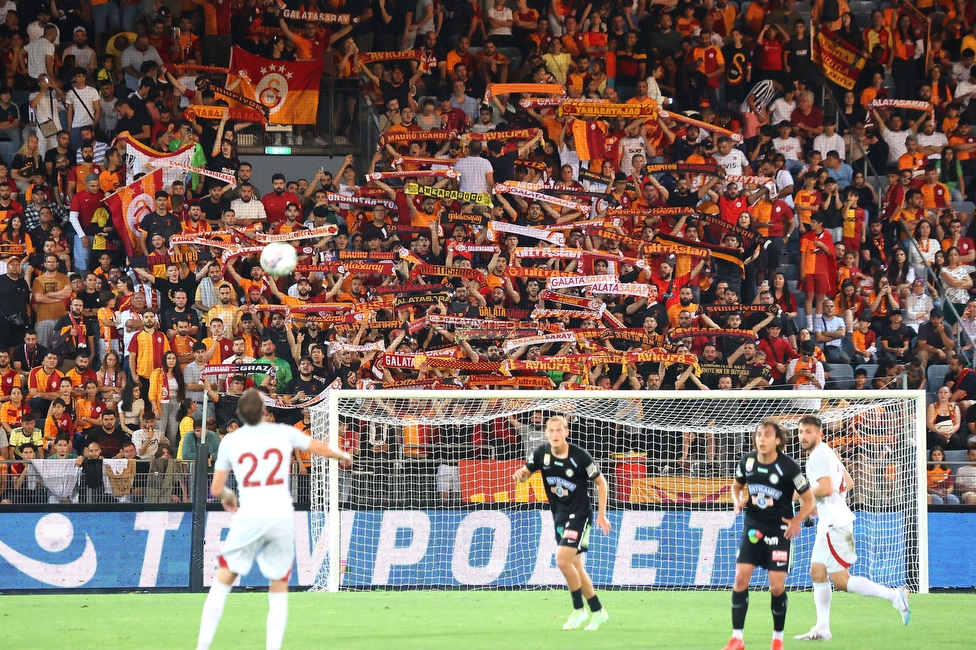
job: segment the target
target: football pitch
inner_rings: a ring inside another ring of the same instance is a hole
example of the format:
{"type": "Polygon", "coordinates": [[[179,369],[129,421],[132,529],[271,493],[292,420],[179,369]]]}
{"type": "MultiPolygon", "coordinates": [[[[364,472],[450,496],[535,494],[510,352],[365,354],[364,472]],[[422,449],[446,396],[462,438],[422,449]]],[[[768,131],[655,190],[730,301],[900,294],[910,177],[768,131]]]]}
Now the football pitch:
{"type": "MultiPolygon", "coordinates": [[[[422,648],[426,649],[531,648],[722,648],[730,635],[730,592],[604,591],[599,594],[612,619],[597,632],[560,630],[571,610],[568,592],[564,591],[418,592],[292,593],[289,600],[289,621],[283,645],[287,648],[422,648]]],[[[97,595],[4,596],[0,610],[5,648],[193,648],[205,595],[165,594],[105,594],[97,595]]],[[[894,650],[973,648],[972,623],[976,598],[971,594],[913,595],[911,625],[904,627],[897,612],[885,601],[835,593],[832,606],[832,649],[859,648],[894,650]]],[[[264,648],[267,595],[253,592],[230,595],[213,649],[264,648]]],[[[748,648],[769,648],[771,627],[768,592],[752,591],[745,636],[748,648]]],[[[822,644],[794,641],[792,635],[808,631],[815,619],[811,593],[790,593],[785,647],[818,647],[822,644]]]]}

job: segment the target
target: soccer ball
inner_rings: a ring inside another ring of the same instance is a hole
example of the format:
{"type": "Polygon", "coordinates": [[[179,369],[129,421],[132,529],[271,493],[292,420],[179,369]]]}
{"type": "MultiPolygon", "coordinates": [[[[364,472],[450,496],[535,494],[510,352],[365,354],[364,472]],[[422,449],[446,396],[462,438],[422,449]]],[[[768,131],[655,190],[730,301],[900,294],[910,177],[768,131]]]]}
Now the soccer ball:
{"type": "Polygon", "coordinates": [[[297,253],[295,249],[291,244],[284,242],[272,242],[267,245],[262,252],[260,258],[260,263],[265,272],[274,277],[281,277],[290,274],[294,269],[297,263],[297,253]]]}

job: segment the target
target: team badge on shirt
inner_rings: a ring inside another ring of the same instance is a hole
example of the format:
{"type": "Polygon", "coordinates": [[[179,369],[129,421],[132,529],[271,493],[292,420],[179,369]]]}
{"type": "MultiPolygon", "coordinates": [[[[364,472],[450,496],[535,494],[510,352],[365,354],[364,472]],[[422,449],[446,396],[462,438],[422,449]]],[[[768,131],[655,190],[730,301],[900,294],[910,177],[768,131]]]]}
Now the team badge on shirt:
{"type": "Polygon", "coordinates": [[[550,464],[550,454],[546,453],[544,456],[543,462],[544,466],[548,467],[550,464]]]}
{"type": "Polygon", "coordinates": [[[573,470],[571,469],[566,469],[566,475],[569,479],[570,478],[573,476],[573,470]]]}
{"type": "Polygon", "coordinates": [[[769,476],[769,480],[771,484],[775,485],[778,484],[779,480],[779,475],[774,473],[769,476]]]}
{"type": "Polygon", "coordinates": [[[754,464],[754,459],[752,458],[748,458],[745,467],[747,472],[751,472],[753,470],[754,464]]]}

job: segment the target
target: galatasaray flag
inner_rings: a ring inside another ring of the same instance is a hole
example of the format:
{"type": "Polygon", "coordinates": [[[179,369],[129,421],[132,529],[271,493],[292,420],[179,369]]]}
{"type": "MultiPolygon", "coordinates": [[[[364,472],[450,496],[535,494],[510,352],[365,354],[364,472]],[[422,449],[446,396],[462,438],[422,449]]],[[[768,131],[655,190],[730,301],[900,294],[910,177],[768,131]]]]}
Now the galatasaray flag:
{"type": "Polygon", "coordinates": [[[606,156],[605,125],[598,121],[592,121],[576,120],[572,126],[572,132],[574,136],[576,151],[580,161],[601,160],[606,156]]]}
{"type": "Polygon", "coordinates": [[[127,255],[131,257],[142,252],[135,249],[139,240],[138,227],[144,217],[155,210],[154,196],[157,191],[163,188],[163,169],[158,169],[121,188],[104,199],[105,204],[112,216],[113,226],[119,234],[125,248],[127,255]]]}
{"type": "Polygon", "coordinates": [[[812,58],[814,63],[818,65],[827,79],[836,84],[848,90],[853,89],[865,65],[865,58],[857,48],[835,34],[831,30],[821,27],[814,40],[813,54],[812,58]]]}
{"type": "MultiPolygon", "coordinates": [[[[253,55],[236,46],[232,50],[232,57],[227,80],[227,89],[254,100],[267,107],[269,114],[268,122],[278,124],[315,124],[319,96],[319,89],[325,62],[282,62],[253,55]]],[[[230,102],[233,107],[236,102],[230,102]]]]}

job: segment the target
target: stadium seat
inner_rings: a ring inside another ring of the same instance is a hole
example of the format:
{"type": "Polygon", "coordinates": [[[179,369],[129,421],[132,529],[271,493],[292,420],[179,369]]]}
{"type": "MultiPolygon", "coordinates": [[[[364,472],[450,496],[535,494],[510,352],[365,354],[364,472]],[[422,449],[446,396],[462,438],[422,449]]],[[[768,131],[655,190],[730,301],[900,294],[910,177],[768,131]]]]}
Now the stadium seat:
{"type": "Polygon", "coordinates": [[[807,13],[812,11],[812,6],[810,2],[801,1],[803,2],[797,2],[795,7],[795,11],[799,13],[807,13]]]}
{"type": "Polygon", "coordinates": [[[872,0],[855,0],[849,3],[850,12],[857,13],[865,12],[869,14],[878,7],[877,3],[872,0]]]}
{"type": "Polygon", "coordinates": [[[936,365],[932,364],[927,369],[927,390],[936,393],[940,387],[941,388],[944,383],[944,379],[948,371],[948,365],[936,365]]]}
{"type": "Polygon", "coordinates": [[[976,206],[973,202],[967,201],[962,201],[958,202],[953,202],[952,206],[954,210],[958,212],[962,212],[967,215],[971,215],[976,210],[976,206]]]}
{"type": "Polygon", "coordinates": [[[864,364],[859,364],[855,370],[865,369],[869,383],[874,377],[878,369],[879,364],[873,363],[866,363],[864,364]]]}
{"type": "Polygon", "coordinates": [[[852,366],[848,364],[831,364],[832,372],[825,388],[829,389],[846,390],[852,388],[854,375],[852,366]]]}
{"type": "Polygon", "coordinates": [[[862,29],[870,27],[871,23],[871,13],[864,11],[853,12],[855,24],[862,29]]]}

